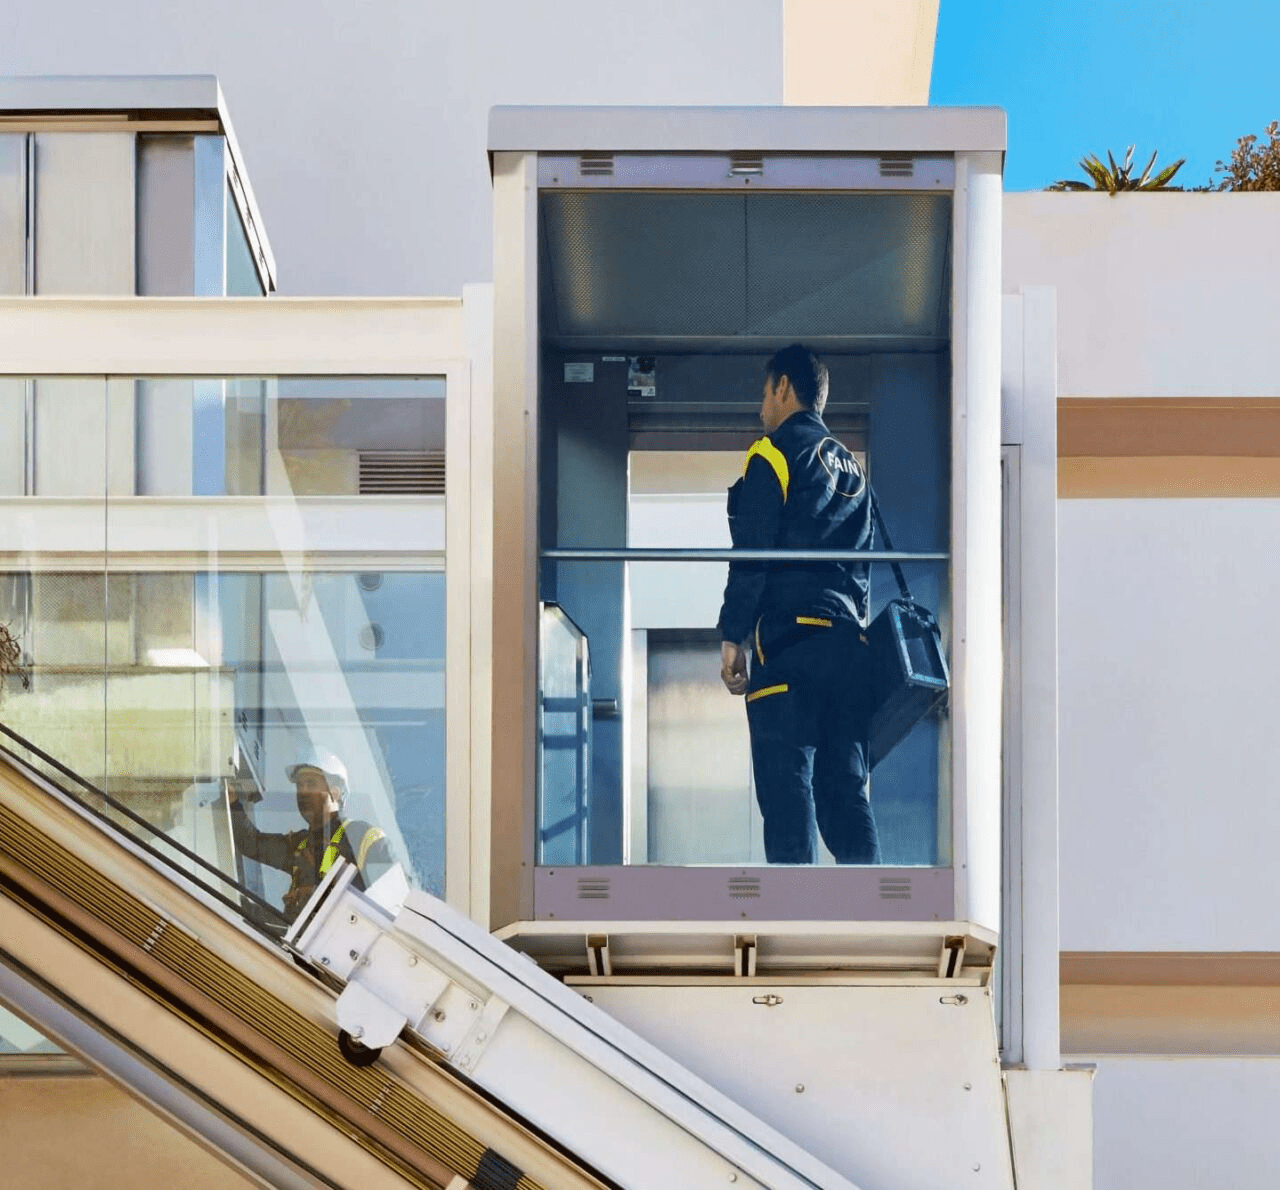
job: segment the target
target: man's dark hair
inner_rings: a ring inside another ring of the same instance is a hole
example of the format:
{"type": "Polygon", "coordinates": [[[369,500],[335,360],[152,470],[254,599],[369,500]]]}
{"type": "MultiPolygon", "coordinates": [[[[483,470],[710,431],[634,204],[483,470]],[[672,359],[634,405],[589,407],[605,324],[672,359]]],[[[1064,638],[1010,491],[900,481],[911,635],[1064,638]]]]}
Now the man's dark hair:
{"type": "Polygon", "coordinates": [[[768,378],[775,385],[784,376],[789,379],[800,404],[820,415],[826,404],[829,385],[829,375],[827,367],[812,350],[802,344],[796,343],[780,349],[771,357],[766,366],[768,378]]]}

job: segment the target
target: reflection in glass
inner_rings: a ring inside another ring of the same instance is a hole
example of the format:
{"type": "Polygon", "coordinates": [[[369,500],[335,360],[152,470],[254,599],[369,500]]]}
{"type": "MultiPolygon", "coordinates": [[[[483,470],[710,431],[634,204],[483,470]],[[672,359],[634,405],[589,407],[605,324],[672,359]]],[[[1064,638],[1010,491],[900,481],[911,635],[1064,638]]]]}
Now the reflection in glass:
{"type": "MultiPolygon", "coordinates": [[[[560,626],[572,623],[559,607],[551,631],[543,612],[541,682],[563,696],[553,703],[545,697],[541,721],[540,864],[598,863],[577,846],[578,835],[569,828],[588,818],[583,838],[593,838],[592,820],[601,804],[619,806],[614,816],[627,823],[626,862],[660,864],[764,864],[765,856],[744,701],[728,694],[720,680],[720,634],[715,626],[726,569],[724,561],[633,561],[625,562],[628,613],[625,654],[620,663],[630,682],[626,700],[629,759],[617,780],[607,786],[574,741],[590,738],[573,715],[593,697],[573,683],[575,651],[589,646],[593,666],[603,642],[579,639],[560,626]],[[662,573],[660,582],[646,577],[648,570],[662,573]],[[549,706],[561,712],[557,720],[546,713],[549,706]]],[[[894,866],[946,865],[949,834],[949,725],[945,703],[922,720],[875,769],[870,784],[883,864],[894,866]]],[[[949,649],[949,625],[944,602],[948,564],[944,561],[904,563],[906,581],[922,604],[942,613],[943,647],[949,649]]],[[[606,590],[619,562],[547,560],[544,569],[576,571],[575,591],[606,590]]],[[[899,593],[887,564],[872,566],[872,616],[899,593]]],[[[820,841],[818,863],[836,862],[820,841]]]]}
{"type": "MultiPolygon", "coordinates": [[[[234,792],[259,830],[283,834],[303,826],[291,767],[318,747],[341,759],[348,779],[343,816],[378,825],[394,860],[403,864],[412,882],[437,893],[444,892],[445,738],[444,676],[445,584],[443,571],[382,574],[375,585],[366,573],[11,573],[0,575],[0,597],[29,660],[24,683],[10,680],[5,691],[5,724],[100,789],[171,841],[168,857],[194,873],[201,865],[176,846],[242,881],[274,905],[283,906],[291,876],[237,854],[227,795],[234,792]]],[[[140,839],[153,844],[151,832],[126,824],[140,839]]]]}
{"type": "Polygon", "coordinates": [[[55,1054],[63,1052],[58,1046],[44,1037],[24,1021],[0,1006],[0,1062],[7,1056],[22,1055],[55,1054]]]}
{"type": "Polygon", "coordinates": [[[538,703],[538,738],[541,746],[538,779],[538,862],[545,864],[581,864],[590,862],[590,844],[587,830],[590,821],[592,712],[590,658],[586,635],[556,604],[544,604],[540,616],[540,664],[538,703]]]}

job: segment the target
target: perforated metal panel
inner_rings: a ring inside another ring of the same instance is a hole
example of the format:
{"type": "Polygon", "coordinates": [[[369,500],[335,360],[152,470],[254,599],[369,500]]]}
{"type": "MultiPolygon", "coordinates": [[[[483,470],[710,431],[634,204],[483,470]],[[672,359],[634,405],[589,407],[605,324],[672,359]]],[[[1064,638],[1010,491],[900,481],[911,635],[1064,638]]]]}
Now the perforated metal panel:
{"type": "Polygon", "coordinates": [[[544,195],[542,206],[556,330],[568,336],[619,336],[637,333],[650,336],[729,335],[741,333],[746,321],[745,211],[741,195],[622,192],[569,192],[544,195]]]}
{"type": "Polygon", "coordinates": [[[856,336],[931,338],[943,336],[945,259],[949,235],[950,199],[942,194],[794,194],[757,194],[746,197],[747,332],[777,337],[856,336]]]}
{"type": "Polygon", "coordinates": [[[669,339],[740,341],[743,346],[792,338],[842,340],[904,350],[939,347],[947,335],[951,196],[938,193],[698,193],[627,191],[555,191],[541,195],[543,333],[563,342],[609,341],[619,345],[669,339]]]}

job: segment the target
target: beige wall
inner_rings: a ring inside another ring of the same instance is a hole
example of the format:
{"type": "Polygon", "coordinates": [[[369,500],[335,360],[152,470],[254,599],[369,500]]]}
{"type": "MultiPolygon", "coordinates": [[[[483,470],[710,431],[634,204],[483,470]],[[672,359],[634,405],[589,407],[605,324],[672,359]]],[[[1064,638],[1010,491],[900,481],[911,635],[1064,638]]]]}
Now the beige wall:
{"type": "Polygon", "coordinates": [[[927,105],[940,0],[783,0],[784,59],[783,64],[783,94],[786,105],[927,105]]]}
{"type": "Polygon", "coordinates": [[[171,1186],[192,1190],[233,1190],[254,1185],[99,1076],[66,1074],[53,1076],[0,1077],[0,1145],[4,1166],[0,1180],[7,1190],[45,1190],[52,1187],[75,1187],[79,1190],[108,1190],[171,1186]]]}

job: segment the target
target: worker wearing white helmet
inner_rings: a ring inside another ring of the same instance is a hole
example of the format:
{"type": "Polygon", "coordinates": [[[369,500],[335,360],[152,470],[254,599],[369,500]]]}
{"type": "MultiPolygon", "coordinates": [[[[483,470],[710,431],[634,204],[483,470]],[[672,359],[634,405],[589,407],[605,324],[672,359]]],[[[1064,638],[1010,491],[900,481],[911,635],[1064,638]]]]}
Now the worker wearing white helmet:
{"type": "Polygon", "coordinates": [[[383,830],[366,822],[342,817],[342,809],[348,790],[347,770],[341,760],[330,752],[313,746],[285,769],[287,778],[295,785],[297,809],[307,825],[305,829],[279,834],[258,831],[232,792],[232,823],[236,845],[241,855],[291,874],[291,884],[282,901],[287,919],[295,919],[313,891],[340,856],[357,867],[354,886],[363,889],[394,863],[383,830]]]}

